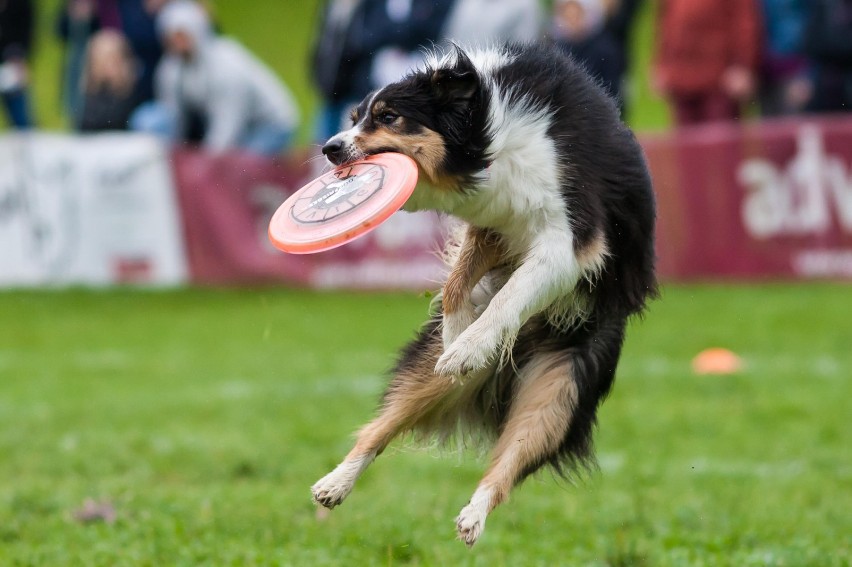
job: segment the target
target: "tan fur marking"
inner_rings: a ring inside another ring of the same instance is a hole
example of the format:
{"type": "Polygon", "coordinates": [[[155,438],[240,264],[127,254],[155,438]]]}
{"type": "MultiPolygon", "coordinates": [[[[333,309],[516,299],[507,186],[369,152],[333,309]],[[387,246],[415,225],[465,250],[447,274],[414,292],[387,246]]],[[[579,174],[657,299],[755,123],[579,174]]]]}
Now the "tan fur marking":
{"type": "Polygon", "coordinates": [[[372,116],[375,117],[379,116],[382,113],[390,109],[385,102],[380,100],[375,102],[371,110],[372,116]]]}
{"type": "Polygon", "coordinates": [[[557,450],[570,424],[578,397],[577,387],[571,376],[571,365],[557,355],[550,354],[537,357],[522,369],[519,379],[521,383],[502,432],[494,448],[491,464],[479,485],[493,489],[491,509],[503,502],[528,465],[551,455],[557,450]]]}
{"type": "Polygon", "coordinates": [[[597,273],[602,269],[607,256],[609,255],[609,251],[605,236],[602,232],[599,232],[592,241],[588,243],[585,247],[577,252],[577,260],[584,273],[597,273]]]}
{"type": "Polygon", "coordinates": [[[404,431],[414,428],[418,421],[427,415],[457,387],[453,382],[434,374],[434,367],[443,349],[440,341],[435,341],[422,353],[414,366],[396,375],[384,403],[380,415],[360,431],[355,445],[346,458],[349,459],[372,453],[380,454],[392,440],[396,436],[404,431]]]}
{"type": "Polygon", "coordinates": [[[452,268],[444,285],[442,300],[444,313],[449,314],[457,312],[469,298],[471,292],[475,286],[484,275],[498,264],[503,255],[502,247],[496,234],[489,230],[470,226],[467,231],[459,256],[452,268]]]}
{"type": "Polygon", "coordinates": [[[440,183],[441,177],[440,172],[446,150],[441,136],[434,131],[424,128],[421,133],[403,135],[386,128],[379,128],[372,132],[360,134],[355,137],[355,146],[365,154],[374,153],[379,150],[392,150],[408,156],[415,160],[430,181],[436,184],[440,183]]]}

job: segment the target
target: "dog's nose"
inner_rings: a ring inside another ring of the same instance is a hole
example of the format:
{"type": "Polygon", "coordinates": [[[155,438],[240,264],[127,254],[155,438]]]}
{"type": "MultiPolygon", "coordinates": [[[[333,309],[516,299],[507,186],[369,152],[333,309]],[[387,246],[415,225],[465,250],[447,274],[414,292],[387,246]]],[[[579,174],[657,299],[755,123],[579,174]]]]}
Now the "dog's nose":
{"type": "Polygon", "coordinates": [[[343,161],[343,151],[344,145],[341,140],[332,138],[322,147],[322,152],[330,161],[336,165],[340,165],[343,161]]]}

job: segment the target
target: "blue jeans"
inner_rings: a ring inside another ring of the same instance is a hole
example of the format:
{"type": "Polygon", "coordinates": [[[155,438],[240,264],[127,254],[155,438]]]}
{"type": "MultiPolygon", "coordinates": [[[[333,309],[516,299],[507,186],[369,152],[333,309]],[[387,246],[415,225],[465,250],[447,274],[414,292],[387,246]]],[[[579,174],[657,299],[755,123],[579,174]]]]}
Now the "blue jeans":
{"type": "Polygon", "coordinates": [[[13,126],[18,129],[27,129],[33,126],[29,105],[28,94],[26,90],[16,90],[9,92],[3,92],[2,97],[10,121],[13,126]]]}
{"type": "Polygon", "coordinates": [[[142,104],[133,111],[128,122],[129,130],[152,134],[171,141],[177,139],[177,118],[164,106],[156,102],[147,102],[142,104]]]}
{"type": "MultiPolygon", "coordinates": [[[[241,138],[235,148],[255,154],[273,157],[278,155],[289,146],[293,137],[293,131],[275,125],[263,124],[252,128],[241,138]]],[[[150,102],[142,105],[134,111],[129,121],[131,130],[145,132],[157,135],[165,139],[174,141],[178,138],[177,125],[177,119],[166,107],[156,102],[150,102]]]]}
{"type": "Polygon", "coordinates": [[[293,136],[292,130],[285,129],[279,126],[271,125],[261,125],[253,128],[248,133],[244,135],[239,144],[240,148],[248,152],[273,157],[278,155],[289,146],[293,136]]]}

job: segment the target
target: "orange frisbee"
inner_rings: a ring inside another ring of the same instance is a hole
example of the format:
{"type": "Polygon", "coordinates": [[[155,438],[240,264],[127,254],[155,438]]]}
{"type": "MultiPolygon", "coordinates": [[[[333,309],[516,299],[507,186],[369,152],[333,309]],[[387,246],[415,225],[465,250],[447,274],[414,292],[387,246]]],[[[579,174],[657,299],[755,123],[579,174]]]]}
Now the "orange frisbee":
{"type": "Polygon", "coordinates": [[[402,207],[414,191],[418,175],[416,163],[409,157],[396,153],[382,153],[342,165],[310,182],[288,198],[277,210],[270,221],[268,232],[271,242],[280,250],[294,254],[304,254],[320,252],[346,244],[376,228],[402,207]]]}

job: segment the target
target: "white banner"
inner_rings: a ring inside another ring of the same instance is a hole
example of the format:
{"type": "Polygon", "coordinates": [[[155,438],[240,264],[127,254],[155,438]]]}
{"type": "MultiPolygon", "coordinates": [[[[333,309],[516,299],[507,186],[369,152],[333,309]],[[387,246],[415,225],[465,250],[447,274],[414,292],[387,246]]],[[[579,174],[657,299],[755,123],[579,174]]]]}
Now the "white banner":
{"type": "Polygon", "coordinates": [[[154,139],[143,135],[105,134],[82,137],[39,133],[0,135],[0,286],[65,285],[69,284],[102,285],[129,283],[149,285],[174,285],[187,281],[187,267],[175,189],[165,148],[154,139]]]}

